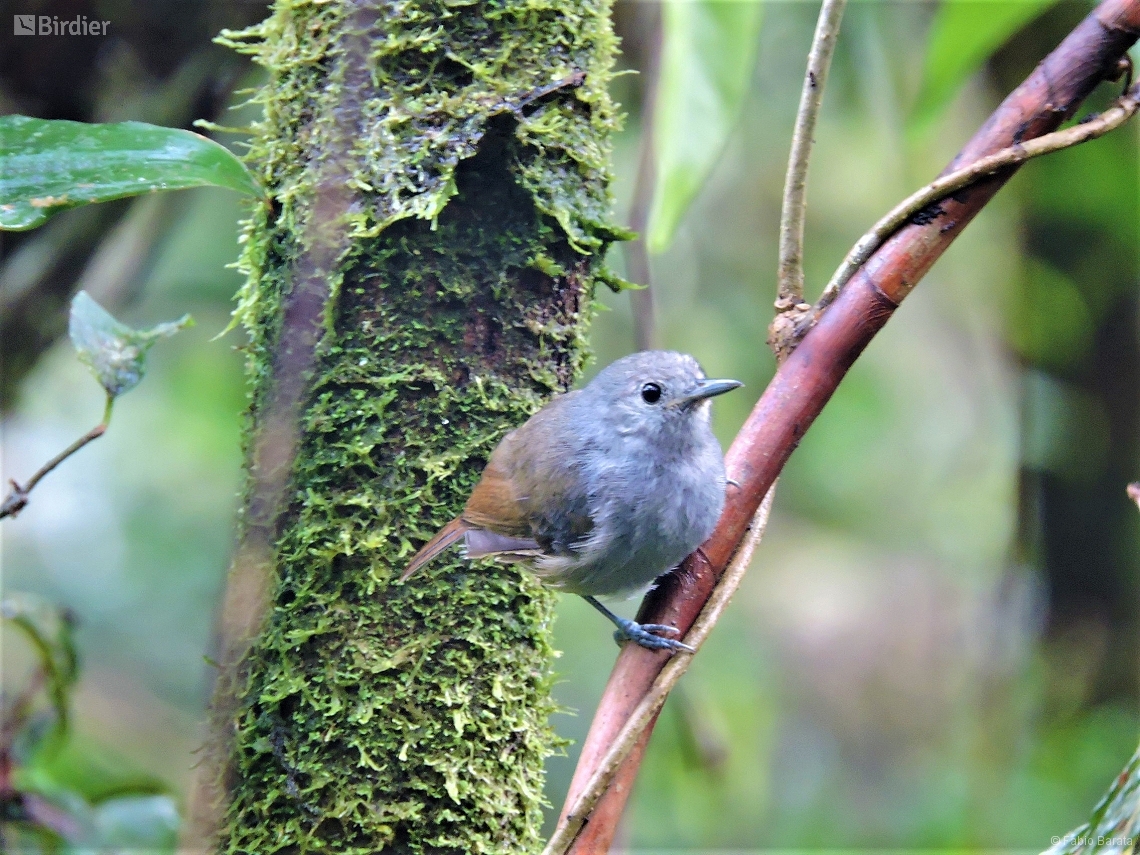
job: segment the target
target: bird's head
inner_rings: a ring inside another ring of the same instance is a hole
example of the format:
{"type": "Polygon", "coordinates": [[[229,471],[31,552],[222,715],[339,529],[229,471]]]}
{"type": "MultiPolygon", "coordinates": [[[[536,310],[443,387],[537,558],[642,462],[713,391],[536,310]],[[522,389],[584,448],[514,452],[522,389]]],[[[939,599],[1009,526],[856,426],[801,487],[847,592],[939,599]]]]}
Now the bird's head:
{"type": "Polygon", "coordinates": [[[598,409],[600,421],[619,433],[640,433],[650,437],[667,435],[707,427],[709,423],[711,398],[744,385],[736,380],[708,379],[698,362],[691,355],[670,351],[641,351],[615,361],[600,372],[584,389],[584,393],[598,409]]]}

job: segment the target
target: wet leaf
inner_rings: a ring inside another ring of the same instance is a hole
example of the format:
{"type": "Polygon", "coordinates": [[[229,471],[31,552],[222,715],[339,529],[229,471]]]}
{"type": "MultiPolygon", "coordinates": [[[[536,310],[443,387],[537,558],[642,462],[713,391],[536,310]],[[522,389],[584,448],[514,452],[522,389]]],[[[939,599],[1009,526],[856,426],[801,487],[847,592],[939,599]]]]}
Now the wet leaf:
{"type": "Polygon", "coordinates": [[[145,354],[157,340],[168,337],[193,324],[193,319],[187,314],[177,321],[162,323],[148,330],[136,330],[120,322],[98,304],[85,291],[80,291],[72,300],[69,327],[69,335],[82,360],[92,371],[112,398],[136,386],[145,373],[145,354]]]}
{"type": "Polygon", "coordinates": [[[0,117],[0,229],[25,230],[41,225],[56,210],[159,191],[216,185],[251,195],[263,195],[260,186],[239,159],[218,143],[190,131],[135,122],[92,124],[60,120],[45,120],[13,115],[0,117]]]}

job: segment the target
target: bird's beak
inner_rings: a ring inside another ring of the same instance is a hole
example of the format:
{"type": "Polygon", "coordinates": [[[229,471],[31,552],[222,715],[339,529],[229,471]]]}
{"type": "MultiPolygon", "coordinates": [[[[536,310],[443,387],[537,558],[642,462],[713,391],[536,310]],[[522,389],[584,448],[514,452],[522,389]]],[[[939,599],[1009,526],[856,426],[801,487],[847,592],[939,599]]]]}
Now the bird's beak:
{"type": "Polygon", "coordinates": [[[697,402],[720,395],[744,385],[741,381],[726,379],[718,379],[716,380],[706,380],[701,383],[689,394],[671,401],[672,406],[685,407],[697,402]]]}

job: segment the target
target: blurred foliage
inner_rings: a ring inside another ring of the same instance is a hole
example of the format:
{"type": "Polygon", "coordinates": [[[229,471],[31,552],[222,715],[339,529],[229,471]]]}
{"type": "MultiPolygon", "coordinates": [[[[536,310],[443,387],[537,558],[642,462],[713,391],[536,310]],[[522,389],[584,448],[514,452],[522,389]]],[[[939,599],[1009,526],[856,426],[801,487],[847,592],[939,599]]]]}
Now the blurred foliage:
{"type": "MultiPolygon", "coordinates": [[[[75,618],[71,609],[55,607],[37,595],[9,593],[0,602],[0,619],[22,633],[31,650],[33,663],[21,686],[15,689],[7,675],[3,687],[0,726],[0,844],[14,852],[98,852],[142,847],[154,851],[172,851],[177,839],[178,815],[174,801],[168,794],[151,794],[156,784],[120,785],[125,792],[96,802],[87,800],[76,777],[59,774],[54,762],[70,739],[70,706],[79,668],[73,630],[75,618]],[[48,710],[37,709],[40,694],[49,700],[48,710]]],[[[105,391],[106,401],[99,433],[91,432],[54,458],[20,488],[12,481],[14,491],[25,499],[40,478],[107,427],[115,397],[137,386],[144,374],[147,351],[159,339],[169,337],[193,323],[189,316],[139,332],[118,321],[81,290],[72,301],[69,335],[81,361],[89,367],[105,391]]],[[[106,789],[106,777],[99,784],[106,789]]]]}
{"type": "MultiPolygon", "coordinates": [[[[1135,610],[1140,529],[1122,487],[1137,474],[1137,294],[1140,190],[1135,126],[1026,166],[949,251],[862,357],[798,449],[783,479],[769,534],[731,610],[663,713],[627,817],[624,842],[642,849],[794,847],[1004,847],[1040,850],[1083,823],[1137,746],[1135,610]]],[[[42,768],[91,804],[132,791],[185,793],[206,694],[210,625],[230,546],[240,467],[241,359],[233,340],[210,341],[225,325],[239,278],[232,272],[239,201],[221,190],[192,190],[130,223],[117,213],[133,285],[107,306],[130,321],[194,312],[200,323],[152,353],[149,380],[119,404],[116,429],[45,482],[3,541],[4,588],[29,590],[75,611],[84,671],[74,690],[71,738],[42,768]]],[[[1020,0],[943,4],[881,1],[850,4],[822,113],[809,188],[807,276],[819,288],[854,240],[890,205],[938,172],[1001,99],[1088,10],[1089,3],[1065,0],[1044,11],[973,73],[959,69],[955,92],[918,128],[932,20],[961,5],[1006,21],[1028,12],[1020,0]]],[[[776,229],[787,148],[816,6],[773,2],[765,7],[756,67],[736,127],[653,272],[664,344],[696,354],[711,373],[745,380],[749,389],[717,401],[713,417],[721,441],[728,442],[774,369],[763,342],[774,296],[776,229]]],[[[35,360],[3,425],[6,470],[28,471],[86,428],[101,395],[65,346],[35,360]]],[[[616,650],[587,605],[565,596],[558,616],[559,700],[576,714],[556,717],[559,733],[581,742],[616,650]]],[[[6,307],[17,259],[51,258],[21,294],[32,322],[63,330],[66,313],[41,288],[75,288],[88,259],[64,261],[85,211],[68,211],[4,248],[0,300],[6,307]]],[[[95,76],[91,88],[113,94],[112,80],[134,79],[150,100],[99,95],[119,113],[98,120],[146,119],[184,93],[151,65],[155,49],[144,32],[104,51],[149,65],[147,75],[95,76]]],[[[0,57],[0,90],[11,93],[36,69],[79,64],[79,42],[15,42],[20,52],[0,57]]],[[[599,294],[606,307],[593,325],[597,367],[629,351],[633,337],[628,295],[599,294]]],[[[634,120],[619,145],[618,197],[629,204],[640,130],[634,120]]],[[[3,645],[5,692],[34,665],[26,644],[3,645]]],[[[550,762],[547,798],[560,805],[576,757],[550,762]]],[[[618,96],[637,117],[637,84],[627,76],[614,81],[618,96]]],[[[628,61],[640,65],[640,33],[625,31],[628,61]]],[[[36,103],[45,103],[48,74],[35,70],[36,103]]],[[[96,247],[109,237],[105,223],[81,242],[96,247]]],[[[1094,110],[1116,94],[1106,85],[1088,105],[1094,110]]],[[[618,27],[636,18],[619,2],[618,27]]],[[[187,2],[174,16],[212,7],[187,2]]],[[[197,28],[200,47],[217,30],[197,28]]]]}
{"type": "Polygon", "coordinates": [[[78,663],[72,634],[73,618],[68,612],[53,607],[39,597],[11,593],[0,601],[0,618],[19,629],[34,649],[38,660],[38,667],[28,691],[13,705],[13,709],[5,712],[3,749],[7,752],[22,735],[22,730],[30,718],[33,696],[41,687],[50,701],[53,721],[46,737],[56,742],[66,735],[68,724],[69,692],[77,677],[78,663]]]}
{"type": "MultiPolygon", "coordinates": [[[[265,3],[251,2],[215,4],[180,0],[149,0],[145,3],[123,3],[118,0],[32,0],[11,10],[74,19],[76,15],[110,22],[107,37],[14,37],[10,29],[0,32],[0,114],[20,114],[41,119],[109,123],[130,120],[189,130],[196,119],[217,119],[248,69],[248,60],[210,41],[222,28],[239,28],[263,17],[265,3]]],[[[159,195],[61,211],[43,228],[28,232],[0,234],[0,364],[0,411],[12,408],[21,381],[42,355],[66,330],[66,304],[80,287],[114,312],[137,302],[165,237],[188,202],[177,197],[159,195]]],[[[228,124],[242,125],[240,115],[228,124]]],[[[228,144],[235,136],[221,135],[228,144]]]]}
{"type": "MultiPolygon", "coordinates": [[[[1021,402],[1022,461],[1020,470],[1018,558],[1038,568],[1050,607],[1044,628],[1047,656],[1066,663],[1051,691],[1071,705],[1074,692],[1087,703],[1121,703],[1134,707],[1140,694],[1140,625],[1134,604],[1140,599],[1140,522],[1123,489],[1135,477],[1140,457],[1140,316],[1137,283],[1140,278],[1140,217],[1137,210],[1140,182],[1136,161],[1137,129],[1132,125],[1084,150],[1065,150],[1024,171],[1010,188],[1021,206],[1022,259],[1007,306],[1006,335],[1022,367],[1021,402]],[[1074,673],[1060,676],[1075,656],[1089,657],[1074,673]]],[[[1038,57],[1064,37],[1086,12],[1085,3],[1060,3],[1011,39],[990,65],[998,89],[1014,86],[1038,57]]],[[[1120,90],[1118,85],[1104,85],[1084,107],[1082,114],[1102,108],[1120,90]]]]}
{"type": "Polygon", "coordinates": [[[941,114],[950,100],[991,55],[1015,33],[1059,0],[1023,0],[1019,2],[960,2],[942,3],[935,13],[929,27],[921,88],[915,103],[910,123],[912,131],[923,131],[941,114]]]}
{"type": "Polygon", "coordinates": [[[695,0],[663,5],[661,54],[653,118],[653,153],[655,180],[646,238],[649,251],[657,254],[668,247],[683,215],[702,186],[739,118],[754,64],[763,8],[762,2],[719,2],[715,0],[695,0]]]}
{"type": "Polygon", "coordinates": [[[57,760],[68,744],[70,692],[78,675],[77,657],[72,637],[73,616],[34,596],[13,594],[0,601],[0,617],[23,632],[35,654],[36,663],[22,688],[9,703],[6,696],[0,738],[0,844],[9,852],[95,853],[140,848],[153,852],[172,852],[177,839],[178,817],[173,798],[149,792],[155,785],[137,781],[128,792],[91,800],[70,781],[58,774],[57,760]],[[40,709],[39,695],[50,700],[46,709],[40,709]]]}

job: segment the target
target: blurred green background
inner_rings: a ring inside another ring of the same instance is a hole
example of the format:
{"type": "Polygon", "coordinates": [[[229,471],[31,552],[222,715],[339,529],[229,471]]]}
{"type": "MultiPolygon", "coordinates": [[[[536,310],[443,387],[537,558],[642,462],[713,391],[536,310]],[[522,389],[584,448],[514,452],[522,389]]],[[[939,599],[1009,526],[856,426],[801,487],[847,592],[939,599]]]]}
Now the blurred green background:
{"type": "MultiPolygon", "coordinates": [[[[619,840],[636,851],[795,848],[969,847],[1039,849],[1083,820],[1137,744],[1139,518],[1123,487],[1140,476],[1140,209],[1137,124],[1096,142],[1029,164],[966,231],[867,350],[795,454],[782,479],[768,535],[732,608],[662,714],[619,840]]],[[[84,675],[74,697],[74,737],[49,771],[95,800],[136,787],[186,795],[211,678],[204,658],[234,534],[244,397],[240,333],[222,336],[239,278],[232,269],[241,201],[226,191],[200,190],[65,212],[37,231],[4,237],[0,292],[4,368],[3,475],[20,480],[100,419],[102,394],[61,335],[70,292],[82,286],[129,324],[144,326],[192,312],[199,325],[154,348],[146,381],[118,402],[110,432],[42,482],[26,511],[2,526],[3,591],[34,591],[75,610],[84,675]]],[[[1089,11],[1090,3],[963,2],[957,26],[937,2],[869,0],[850,4],[822,113],[810,182],[806,265],[813,296],[855,239],[887,208],[938,172],[996,104],[1089,11]],[[1032,19],[943,104],[929,92],[971,16],[1032,19]]],[[[775,367],[764,341],[774,295],[776,233],[786,154],[817,4],[767,2],[755,70],[741,119],[669,249],[651,264],[662,344],[696,354],[710,374],[744,379],[747,389],[716,401],[716,429],[726,447],[775,367]]],[[[110,39],[16,39],[6,34],[0,57],[0,112],[95,121],[135,118],[185,127],[195,117],[242,125],[233,90],[257,82],[242,59],[208,41],[219,29],[259,19],[259,4],[42,2],[9,11],[111,18],[110,39]]],[[[562,597],[557,624],[559,732],[580,744],[616,652],[607,629],[585,602],[562,597]]],[[[638,159],[640,79],[627,74],[613,84],[630,117],[616,147],[616,217],[626,221],[638,159]]],[[[598,294],[594,369],[633,349],[630,294],[598,294]]],[[[647,61],[646,3],[619,2],[614,13],[629,69],[647,61]]],[[[7,694],[26,680],[30,652],[6,630],[1,664],[7,694]]],[[[560,806],[577,753],[550,760],[547,797],[560,806]]],[[[1102,106],[1115,94],[1104,86],[1089,104],[1102,106]]]]}

